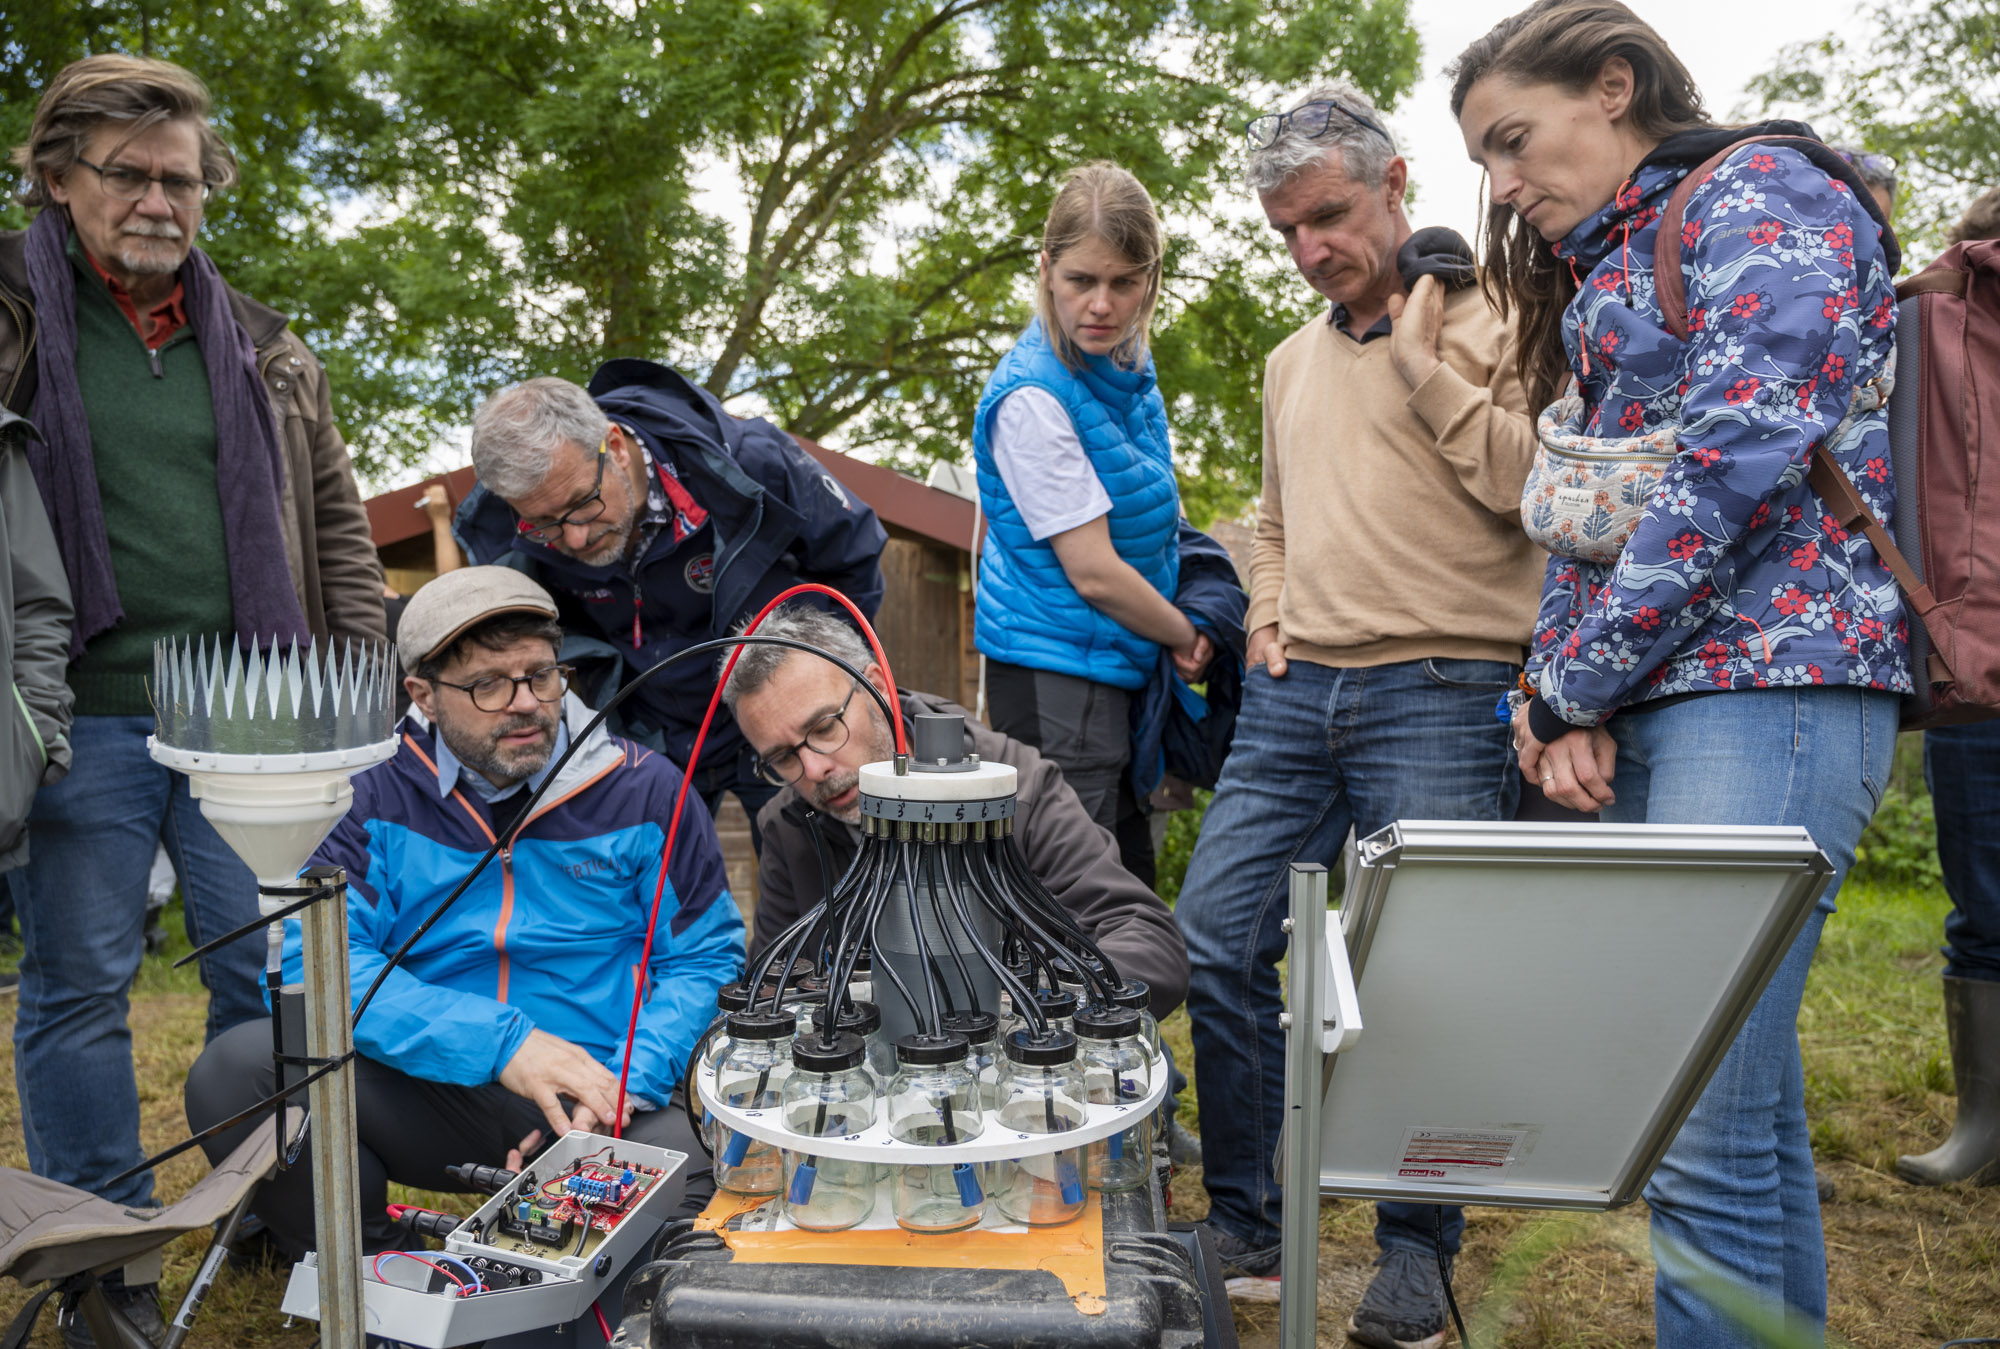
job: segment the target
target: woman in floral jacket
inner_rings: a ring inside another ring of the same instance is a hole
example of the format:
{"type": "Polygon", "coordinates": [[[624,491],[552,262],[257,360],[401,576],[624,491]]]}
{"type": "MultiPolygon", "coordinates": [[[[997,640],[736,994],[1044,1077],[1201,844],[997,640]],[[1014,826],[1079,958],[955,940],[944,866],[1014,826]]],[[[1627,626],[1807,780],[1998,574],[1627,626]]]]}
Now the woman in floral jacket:
{"type": "MultiPolygon", "coordinates": [[[[1649,27],[1615,0],[1544,0],[1475,41],[1455,65],[1452,101],[1469,153],[1490,175],[1487,272],[1520,325],[1522,376],[1537,407],[1575,376],[1575,396],[1545,414],[1544,429],[1607,440],[1650,437],[1671,455],[1621,549],[1552,557],[1515,724],[1522,769],[1559,802],[1621,821],[1805,826],[1842,875],[1890,771],[1900,694],[1910,688],[1906,623],[1898,590],[1864,537],[1843,531],[1805,480],[1812,451],[1822,441],[1882,518],[1895,506],[1882,401],[1892,374],[1896,244],[1872,206],[1820,168],[1821,148],[1762,142],[1736,150],[1691,191],[1681,237],[1689,337],[1668,332],[1652,265],[1663,207],[1686,174],[1743,137],[1811,134],[1796,123],[1716,129],[1683,65],[1649,27]]],[[[1806,975],[1834,890],[1830,888],[1650,1182],[1659,1342],[1664,1348],[1750,1343],[1700,1288],[1703,1271],[1721,1271],[1747,1295],[1815,1332],[1826,1316],[1825,1265],[1795,1026],[1806,975]]]]}

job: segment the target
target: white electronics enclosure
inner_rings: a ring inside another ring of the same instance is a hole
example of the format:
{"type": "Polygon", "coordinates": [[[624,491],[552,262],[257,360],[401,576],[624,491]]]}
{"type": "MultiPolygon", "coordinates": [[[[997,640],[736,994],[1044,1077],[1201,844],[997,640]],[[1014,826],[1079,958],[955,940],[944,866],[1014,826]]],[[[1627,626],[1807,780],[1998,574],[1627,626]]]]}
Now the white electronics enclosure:
{"type": "MultiPolygon", "coordinates": [[[[667,1218],[663,1184],[689,1161],[683,1153],[573,1130],[543,1152],[445,1238],[444,1251],[412,1249],[414,1259],[388,1254],[364,1262],[365,1333],[434,1349],[489,1340],[584,1319],[616,1275],[650,1243],[667,1218]],[[424,1261],[477,1277],[478,1285],[467,1289],[424,1261]],[[525,1202],[531,1211],[525,1220],[519,1210],[525,1202]]],[[[282,1306],[286,1314],[318,1320],[318,1279],[312,1254],[294,1267],[282,1306]]]]}

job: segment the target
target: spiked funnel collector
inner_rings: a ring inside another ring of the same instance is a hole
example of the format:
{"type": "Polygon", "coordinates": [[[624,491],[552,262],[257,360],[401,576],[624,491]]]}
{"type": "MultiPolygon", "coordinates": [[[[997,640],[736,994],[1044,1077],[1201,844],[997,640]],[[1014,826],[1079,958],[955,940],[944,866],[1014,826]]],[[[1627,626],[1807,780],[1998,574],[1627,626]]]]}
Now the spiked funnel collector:
{"type": "MultiPolygon", "coordinates": [[[[352,776],[393,756],[396,666],[387,645],[369,644],[244,651],[229,637],[161,641],[155,644],[153,690],[157,730],[148,747],[155,761],[188,775],[204,815],[258,878],[260,912],[268,918],[266,974],[281,1081],[295,1083],[307,1065],[342,1065],[310,1081],[308,1101],[312,1129],[322,1341],[330,1349],[361,1349],[361,1228],[356,1156],[344,873],[331,868],[300,869],[353,803],[352,776]],[[303,900],[303,985],[282,986],[283,912],[303,900]]],[[[279,1130],[281,1165],[289,1151],[279,1130]]]]}

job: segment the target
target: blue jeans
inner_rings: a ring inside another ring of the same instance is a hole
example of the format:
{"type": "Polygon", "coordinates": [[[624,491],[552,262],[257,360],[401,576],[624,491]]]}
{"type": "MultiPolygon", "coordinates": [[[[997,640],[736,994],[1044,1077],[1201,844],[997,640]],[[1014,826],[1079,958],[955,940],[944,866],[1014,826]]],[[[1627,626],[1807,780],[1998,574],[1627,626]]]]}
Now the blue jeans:
{"type": "Polygon", "coordinates": [[[1947,976],[2000,982],[2000,720],[1982,723],[1942,728],[1925,733],[1925,775],[1935,809],[1937,846],[1945,887],[1954,905],[1945,922],[1947,976]]]}
{"type": "MultiPolygon", "coordinates": [[[[1186,937],[1191,969],[1189,996],[1204,1166],[1212,1226],[1260,1249],[1279,1241],[1282,1197],[1272,1172],[1283,1113],[1284,1043],[1277,964],[1287,951],[1288,865],[1299,861],[1334,866],[1350,827],[1362,838],[1399,819],[1503,820],[1510,816],[1519,788],[1507,724],[1496,716],[1496,700],[1516,680],[1518,668],[1500,662],[1435,659],[1343,670],[1293,660],[1285,677],[1274,680],[1261,665],[1249,670],[1234,740],[1181,890],[1175,915],[1186,937]]],[[[1378,1204],[1377,1242],[1384,1247],[1432,1251],[1438,1210],[1428,1204],[1378,1204]]],[[[1461,1209],[1443,1208],[1447,1250],[1456,1251],[1464,1223],[1461,1209]]]]}
{"type": "Polygon", "coordinates": [[[1806,1114],[1796,1017],[1821,929],[1892,767],[1898,712],[1896,696],[1848,689],[1813,688],[1728,692],[1613,717],[1608,726],[1619,748],[1613,782],[1616,801],[1602,813],[1611,822],[1803,826],[1836,869],[1833,881],[1743,1027],[1645,1189],[1656,1261],[1656,1327],[1659,1349],[1721,1349],[1758,1343],[1700,1292],[1703,1278],[1723,1278],[1812,1337],[1823,1332],[1827,1302],[1825,1255],[1806,1114]]]}
{"type": "MultiPolygon", "coordinates": [[[[127,1206],[151,1202],[152,1175],[145,1171],[109,1189],[104,1182],[142,1158],[127,996],[141,961],[149,875],[157,843],[164,842],[179,878],[189,938],[197,945],[257,917],[256,882],[248,869],[200,814],[185,777],[151,761],[144,742],[154,726],[150,717],[78,716],[71,733],[75,766],[63,781],[38,793],[30,815],[30,860],[8,877],[25,941],[15,1038],[15,1071],[31,1170],[127,1206]]],[[[260,993],[265,941],[253,934],[200,959],[200,976],[209,990],[208,1039],[245,1020],[267,1016],[260,993]]]]}

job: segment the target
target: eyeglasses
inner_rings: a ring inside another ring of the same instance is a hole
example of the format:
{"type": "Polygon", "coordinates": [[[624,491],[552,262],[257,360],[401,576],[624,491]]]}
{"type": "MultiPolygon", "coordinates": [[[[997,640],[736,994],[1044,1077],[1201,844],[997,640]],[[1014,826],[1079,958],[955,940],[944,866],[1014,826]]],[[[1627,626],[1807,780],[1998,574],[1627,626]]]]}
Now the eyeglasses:
{"type": "Polygon", "coordinates": [[[819,719],[808,729],[804,738],[795,744],[768,755],[753,755],[753,768],[759,777],[775,786],[787,786],[797,782],[804,768],[798,754],[801,749],[809,749],[819,755],[830,755],[843,747],[849,738],[849,730],[843,718],[861,686],[854,684],[839,710],[819,719]]]}
{"type": "Polygon", "coordinates": [[[153,183],[159,183],[170,206],[184,209],[198,205],[210,195],[211,185],[205,180],[174,175],[151,176],[136,168],[125,166],[102,166],[80,158],[76,162],[98,174],[105,193],[113,199],[136,202],[145,199],[153,183]]]}
{"type": "Polygon", "coordinates": [[[574,667],[559,664],[544,667],[520,677],[496,675],[487,676],[466,685],[433,678],[431,684],[467,692],[477,710],[492,713],[504,711],[514,702],[518,688],[525,684],[538,701],[546,703],[558,701],[563,695],[574,667]]]}
{"type": "Polygon", "coordinates": [[[601,495],[608,453],[608,433],[597,449],[596,471],[591,491],[572,506],[567,513],[543,524],[535,524],[526,519],[518,520],[518,533],[544,544],[559,542],[566,527],[588,525],[603,517],[607,507],[601,495]]]}
{"type": "Polygon", "coordinates": [[[1287,111],[1263,115],[1249,121],[1245,128],[1246,139],[1253,150],[1261,150],[1275,143],[1288,125],[1296,128],[1300,135],[1310,140],[1320,139],[1328,133],[1336,113],[1393,144],[1386,130],[1374,121],[1338,100],[1317,100],[1287,111]]]}
{"type": "Polygon", "coordinates": [[[1837,153],[1860,172],[1893,181],[1897,171],[1897,161],[1889,156],[1873,152],[1840,149],[1837,153]]]}

